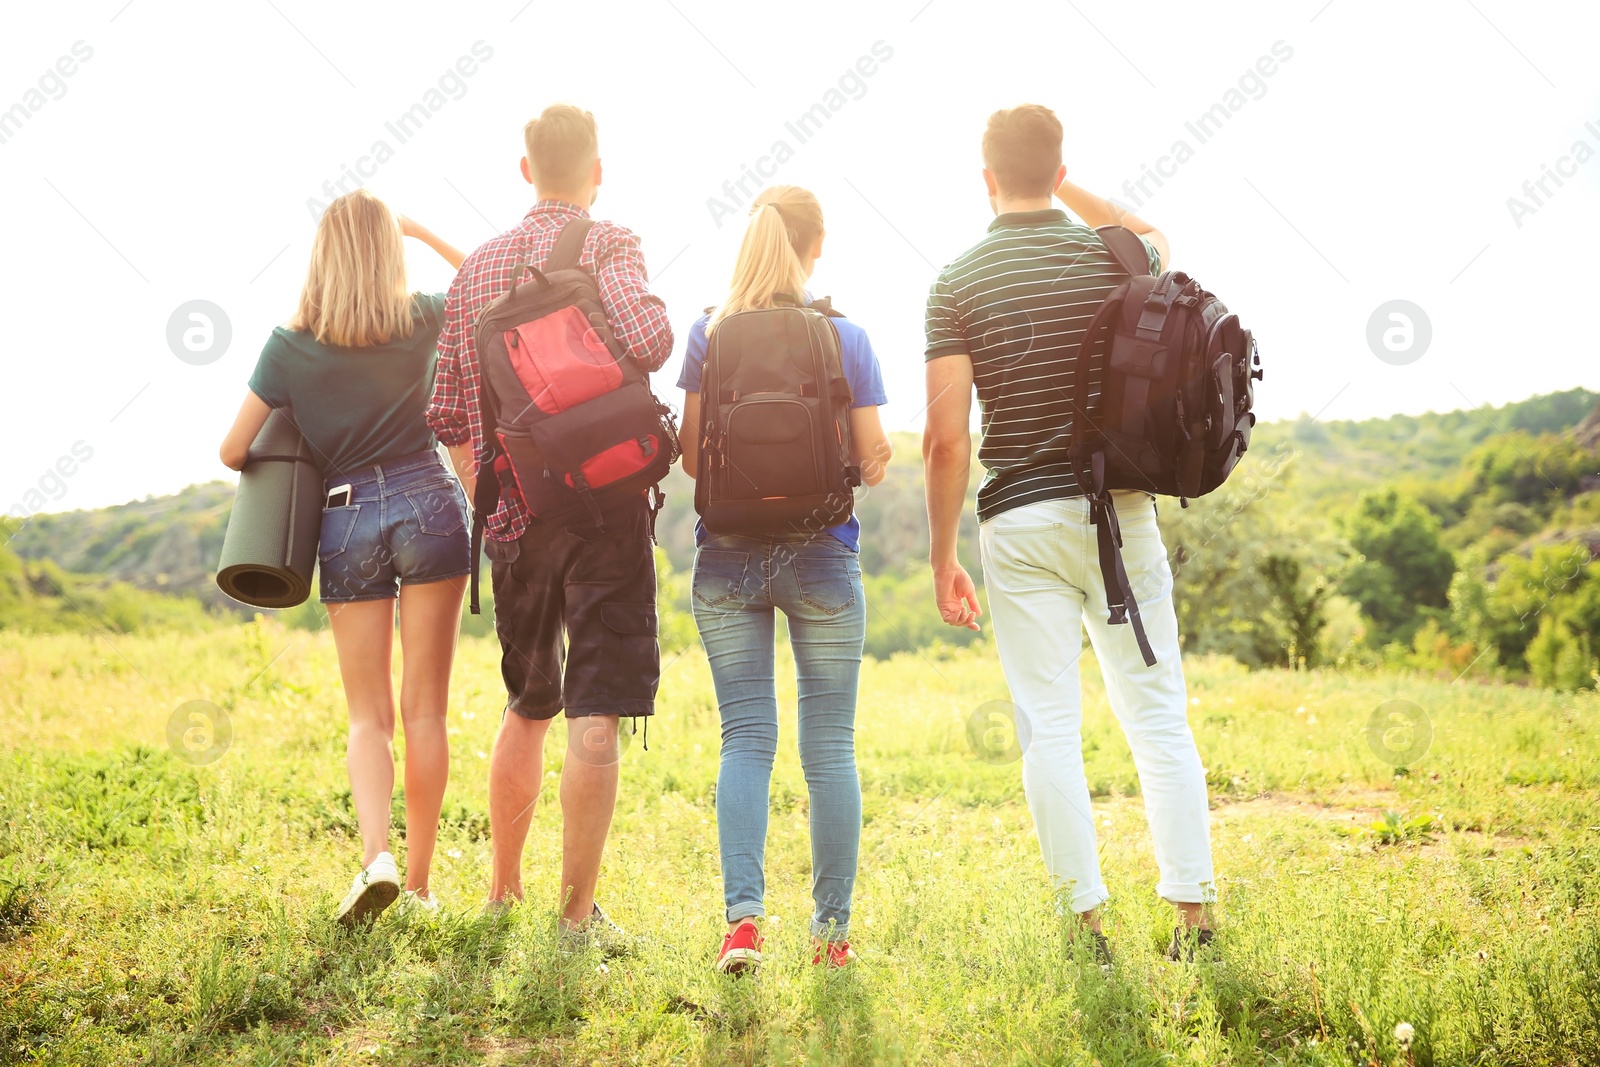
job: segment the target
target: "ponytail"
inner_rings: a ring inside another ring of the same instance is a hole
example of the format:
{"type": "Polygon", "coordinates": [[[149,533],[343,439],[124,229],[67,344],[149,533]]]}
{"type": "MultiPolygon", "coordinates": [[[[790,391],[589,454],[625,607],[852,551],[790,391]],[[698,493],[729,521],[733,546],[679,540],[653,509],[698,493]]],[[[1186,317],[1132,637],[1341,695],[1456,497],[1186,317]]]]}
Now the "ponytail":
{"type": "Polygon", "coordinates": [[[751,205],[751,218],[744,235],[727,296],[714,311],[707,325],[708,336],[724,318],[741,311],[773,307],[781,301],[803,302],[808,273],[799,255],[802,249],[809,250],[823,231],[821,206],[809,191],[793,186],[775,186],[763,191],[751,205]]]}

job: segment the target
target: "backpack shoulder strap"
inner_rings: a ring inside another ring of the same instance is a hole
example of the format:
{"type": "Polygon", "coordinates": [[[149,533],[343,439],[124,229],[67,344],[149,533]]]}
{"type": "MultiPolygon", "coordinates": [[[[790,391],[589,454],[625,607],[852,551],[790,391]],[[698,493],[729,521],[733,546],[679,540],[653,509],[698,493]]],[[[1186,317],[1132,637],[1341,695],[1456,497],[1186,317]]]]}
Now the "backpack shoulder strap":
{"type": "Polygon", "coordinates": [[[595,221],[588,218],[574,218],[564,224],[550,253],[543,269],[547,272],[578,268],[586,242],[587,236],[595,221]]]}
{"type": "Polygon", "coordinates": [[[1135,277],[1150,275],[1148,252],[1144,243],[1133,231],[1119,225],[1110,225],[1097,228],[1096,233],[1119,266],[1127,273],[1135,277]]]}
{"type": "Polygon", "coordinates": [[[470,593],[469,602],[471,615],[480,615],[479,577],[483,542],[488,518],[499,508],[500,486],[496,462],[500,452],[496,434],[497,424],[496,405],[480,367],[479,397],[482,438],[475,459],[475,483],[472,504],[470,593]]]}
{"type": "Polygon", "coordinates": [[[828,317],[839,318],[845,318],[844,314],[833,307],[830,296],[823,296],[812,301],[806,306],[828,317]]]}

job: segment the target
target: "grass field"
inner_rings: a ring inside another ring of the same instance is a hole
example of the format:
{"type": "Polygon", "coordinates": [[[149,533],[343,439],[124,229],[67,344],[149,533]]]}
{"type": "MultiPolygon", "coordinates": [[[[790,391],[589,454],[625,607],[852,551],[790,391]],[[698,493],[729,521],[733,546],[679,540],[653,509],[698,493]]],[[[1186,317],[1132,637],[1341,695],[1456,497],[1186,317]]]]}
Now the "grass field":
{"type": "Polygon", "coordinates": [[[809,967],[806,796],[794,750],[792,685],[788,688],[769,849],[770,964],[755,981],[719,978],[710,968],[722,930],[713,797],[719,735],[708,669],[696,649],[668,665],[648,751],[632,743],[599,898],[616,919],[648,940],[638,956],[609,963],[554,951],[553,912],[560,813],[551,788],[536,817],[529,850],[529,906],[499,926],[478,916],[487,873],[486,762],[502,699],[493,643],[464,641],[451,713],[453,768],[435,886],[446,907],[439,918],[385,917],[367,933],[343,934],[329,918],[359,859],[343,767],[342,698],[330,638],[259,623],[195,636],[0,636],[0,1061],[60,1064],[714,1064],[1600,1064],[1600,698],[1375,675],[1247,673],[1223,661],[1190,663],[1191,715],[1212,784],[1221,935],[1216,950],[1191,966],[1161,963],[1170,911],[1152,895],[1156,876],[1130,758],[1090,668],[1085,745],[1112,902],[1106,919],[1119,962],[1109,977],[1075,951],[1055,916],[1014,761],[981,758],[967,738],[974,708],[1006,696],[996,661],[986,648],[868,663],[860,705],[859,749],[866,821],[854,932],[860,967],[827,975],[809,967]],[[1432,720],[1432,746],[1404,777],[1372,753],[1365,731],[1374,709],[1392,698],[1413,701],[1432,720]],[[168,716],[197,698],[226,710],[234,739],[219,761],[191,767],[167,743],[168,716]],[[1402,1021],[1415,1029],[1409,1050],[1393,1034],[1402,1021]]]}

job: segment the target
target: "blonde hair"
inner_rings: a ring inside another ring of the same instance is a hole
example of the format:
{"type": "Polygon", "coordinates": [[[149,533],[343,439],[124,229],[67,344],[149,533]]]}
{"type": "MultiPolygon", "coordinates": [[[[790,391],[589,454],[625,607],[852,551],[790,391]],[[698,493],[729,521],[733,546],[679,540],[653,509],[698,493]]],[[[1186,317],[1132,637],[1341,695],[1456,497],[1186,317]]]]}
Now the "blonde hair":
{"type": "Polygon", "coordinates": [[[397,217],[382,200],[362,188],[334,200],[322,215],[314,242],[310,265],[297,310],[288,325],[290,329],[310,332],[320,343],[343,347],[369,347],[413,334],[412,299],[407,286],[403,241],[397,217]]]}
{"type": "Polygon", "coordinates": [[[1025,104],[997,111],[990,116],[982,141],[982,154],[985,167],[992,172],[1001,192],[1016,196],[1048,196],[1054,192],[1056,176],[1062,164],[1063,127],[1055,113],[1042,105],[1025,104]]]}
{"type": "Polygon", "coordinates": [[[752,203],[749,222],[740,247],[728,295],[714,311],[707,325],[708,335],[724,318],[741,311],[773,307],[781,300],[803,301],[808,272],[800,256],[809,252],[824,232],[822,209],[814,194],[797,186],[773,186],[761,192],[752,203]]]}
{"type": "Polygon", "coordinates": [[[592,113],[569,104],[553,104],[526,124],[524,132],[526,155],[535,184],[541,191],[575,192],[583,186],[598,155],[597,125],[592,113]]]}

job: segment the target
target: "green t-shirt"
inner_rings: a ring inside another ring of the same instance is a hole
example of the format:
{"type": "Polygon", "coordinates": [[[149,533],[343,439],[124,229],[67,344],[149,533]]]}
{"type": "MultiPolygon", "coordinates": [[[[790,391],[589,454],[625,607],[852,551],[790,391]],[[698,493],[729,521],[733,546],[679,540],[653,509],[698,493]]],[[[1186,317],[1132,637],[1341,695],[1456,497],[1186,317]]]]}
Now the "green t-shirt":
{"type": "Polygon", "coordinates": [[[272,408],[285,409],[315,451],[329,478],[436,447],[436,438],[424,418],[431,397],[436,357],[436,342],[444,320],[445,294],[414,294],[412,336],[361,349],[324,345],[307,332],[276,328],[264,347],[248,387],[272,408]]]}

